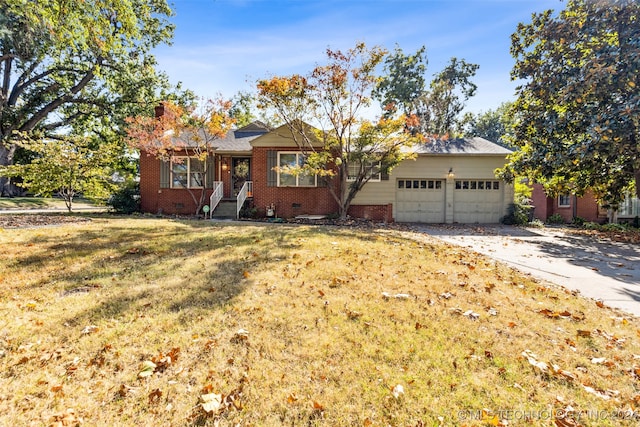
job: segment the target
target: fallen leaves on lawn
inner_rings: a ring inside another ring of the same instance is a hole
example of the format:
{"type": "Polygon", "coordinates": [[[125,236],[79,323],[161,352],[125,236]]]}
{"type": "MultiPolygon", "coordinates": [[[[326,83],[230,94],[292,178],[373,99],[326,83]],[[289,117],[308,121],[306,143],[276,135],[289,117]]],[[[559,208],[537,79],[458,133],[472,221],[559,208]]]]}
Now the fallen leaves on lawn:
{"type": "Polygon", "coordinates": [[[394,386],[392,390],[392,394],[395,399],[399,399],[400,397],[404,395],[404,388],[402,385],[398,384],[399,385],[394,386]]]}
{"type": "Polygon", "coordinates": [[[99,328],[95,325],[89,325],[85,327],[84,327],[82,331],[81,332],[82,335],[88,335],[99,331],[99,328]]]}
{"type": "Polygon", "coordinates": [[[40,227],[64,224],[87,222],[92,220],[88,218],[62,215],[16,215],[6,214],[4,215],[0,215],[0,228],[17,228],[40,227]]]}
{"type": "Polygon", "coordinates": [[[49,427],[60,427],[73,426],[82,425],[83,421],[82,417],[78,417],[74,409],[73,408],[69,408],[64,411],[52,415],[49,421],[49,427]]]}
{"type": "Polygon", "coordinates": [[[151,361],[147,360],[142,363],[142,368],[138,375],[138,377],[143,378],[151,376],[154,373],[157,365],[151,361]]]}
{"type": "MultiPolygon", "coordinates": [[[[192,420],[204,422],[206,419],[220,416],[231,409],[242,410],[243,406],[240,400],[243,394],[243,388],[246,381],[246,376],[240,382],[239,386],[226,395],[221,393],[210,392],[200,395],[200,402],[191,416],[192,420]]],[[[205,391],[211,391],[214,387],[210,384],[205,387],[205,391]]]]}

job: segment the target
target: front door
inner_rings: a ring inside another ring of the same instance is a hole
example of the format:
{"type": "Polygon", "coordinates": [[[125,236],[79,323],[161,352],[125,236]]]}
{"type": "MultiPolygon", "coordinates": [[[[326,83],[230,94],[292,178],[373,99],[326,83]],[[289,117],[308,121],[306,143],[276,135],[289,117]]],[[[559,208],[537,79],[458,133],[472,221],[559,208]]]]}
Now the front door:
{"type": "Polygon", "coordinates": [[[246,181],[250,181],[251,179],[250,158],[246,157],[234,157],[232,160],[232,175],[233,195],[236,196],[239,192],[246,181]]]}

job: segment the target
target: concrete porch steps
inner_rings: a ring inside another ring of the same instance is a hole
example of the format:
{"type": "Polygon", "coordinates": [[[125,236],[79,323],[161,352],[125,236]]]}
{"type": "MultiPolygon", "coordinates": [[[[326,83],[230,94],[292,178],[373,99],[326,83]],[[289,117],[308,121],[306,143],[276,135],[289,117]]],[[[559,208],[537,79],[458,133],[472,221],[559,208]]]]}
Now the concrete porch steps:
{"type": "Polygon", "coordinates": [[[212,219],[236,219],[236,215],[237,203],[235,199],[231,200],[221,200],[217,207],[213,212],[211,216],[212,219]]]}

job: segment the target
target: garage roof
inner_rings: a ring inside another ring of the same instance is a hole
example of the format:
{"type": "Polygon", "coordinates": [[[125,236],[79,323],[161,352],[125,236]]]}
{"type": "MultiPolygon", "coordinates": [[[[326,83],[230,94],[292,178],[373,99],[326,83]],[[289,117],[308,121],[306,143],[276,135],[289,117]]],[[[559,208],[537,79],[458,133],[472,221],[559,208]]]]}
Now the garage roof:
{"type": "Polygon", "coordinates": [[[414,148],[414,152],[418,154],[457,154],[480,155],[506,155],[512,153],[512,150],[508,149],[490,141],[480,137],[474,137],[472,138],[458,138],[433,140],[420,145],[414,148]]]}

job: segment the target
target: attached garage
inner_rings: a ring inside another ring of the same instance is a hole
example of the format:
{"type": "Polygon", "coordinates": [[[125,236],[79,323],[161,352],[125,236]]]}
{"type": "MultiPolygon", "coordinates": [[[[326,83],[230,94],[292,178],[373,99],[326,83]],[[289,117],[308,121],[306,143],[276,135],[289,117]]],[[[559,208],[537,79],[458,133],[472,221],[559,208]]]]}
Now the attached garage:
{"type": "Polygon", "coordinates": [[[503,202],[504,194],[502,190],[502,182],[497,180],[474,179],[464,180],[456,180],[453,195],[453,222],[460,223],[498,223],[504,215],[503,202]]]}
{"type": "Polygon", "coordinates": [[[495,170],[504,166],[506,162],[506,157],[512,151],[482,138],[461,138],[455,139],[431,141],[416,147],[414,159],[403,161],[390,171],[388,180],[367,183],[354,199],[351,206],[391,206],[393,220],[400,222],[423,223],[498,223],[507,214],[509,205],[513,202],[513,186],[495,177],[495,170]]]}
{"type": "Polygon", "coordinates": [[[396,201],[396,221],[405,222],[443,223],[445,220],[445,189],[444,180],[423,178],[417,179],[401,178],[397,180],[396,201]]]}

